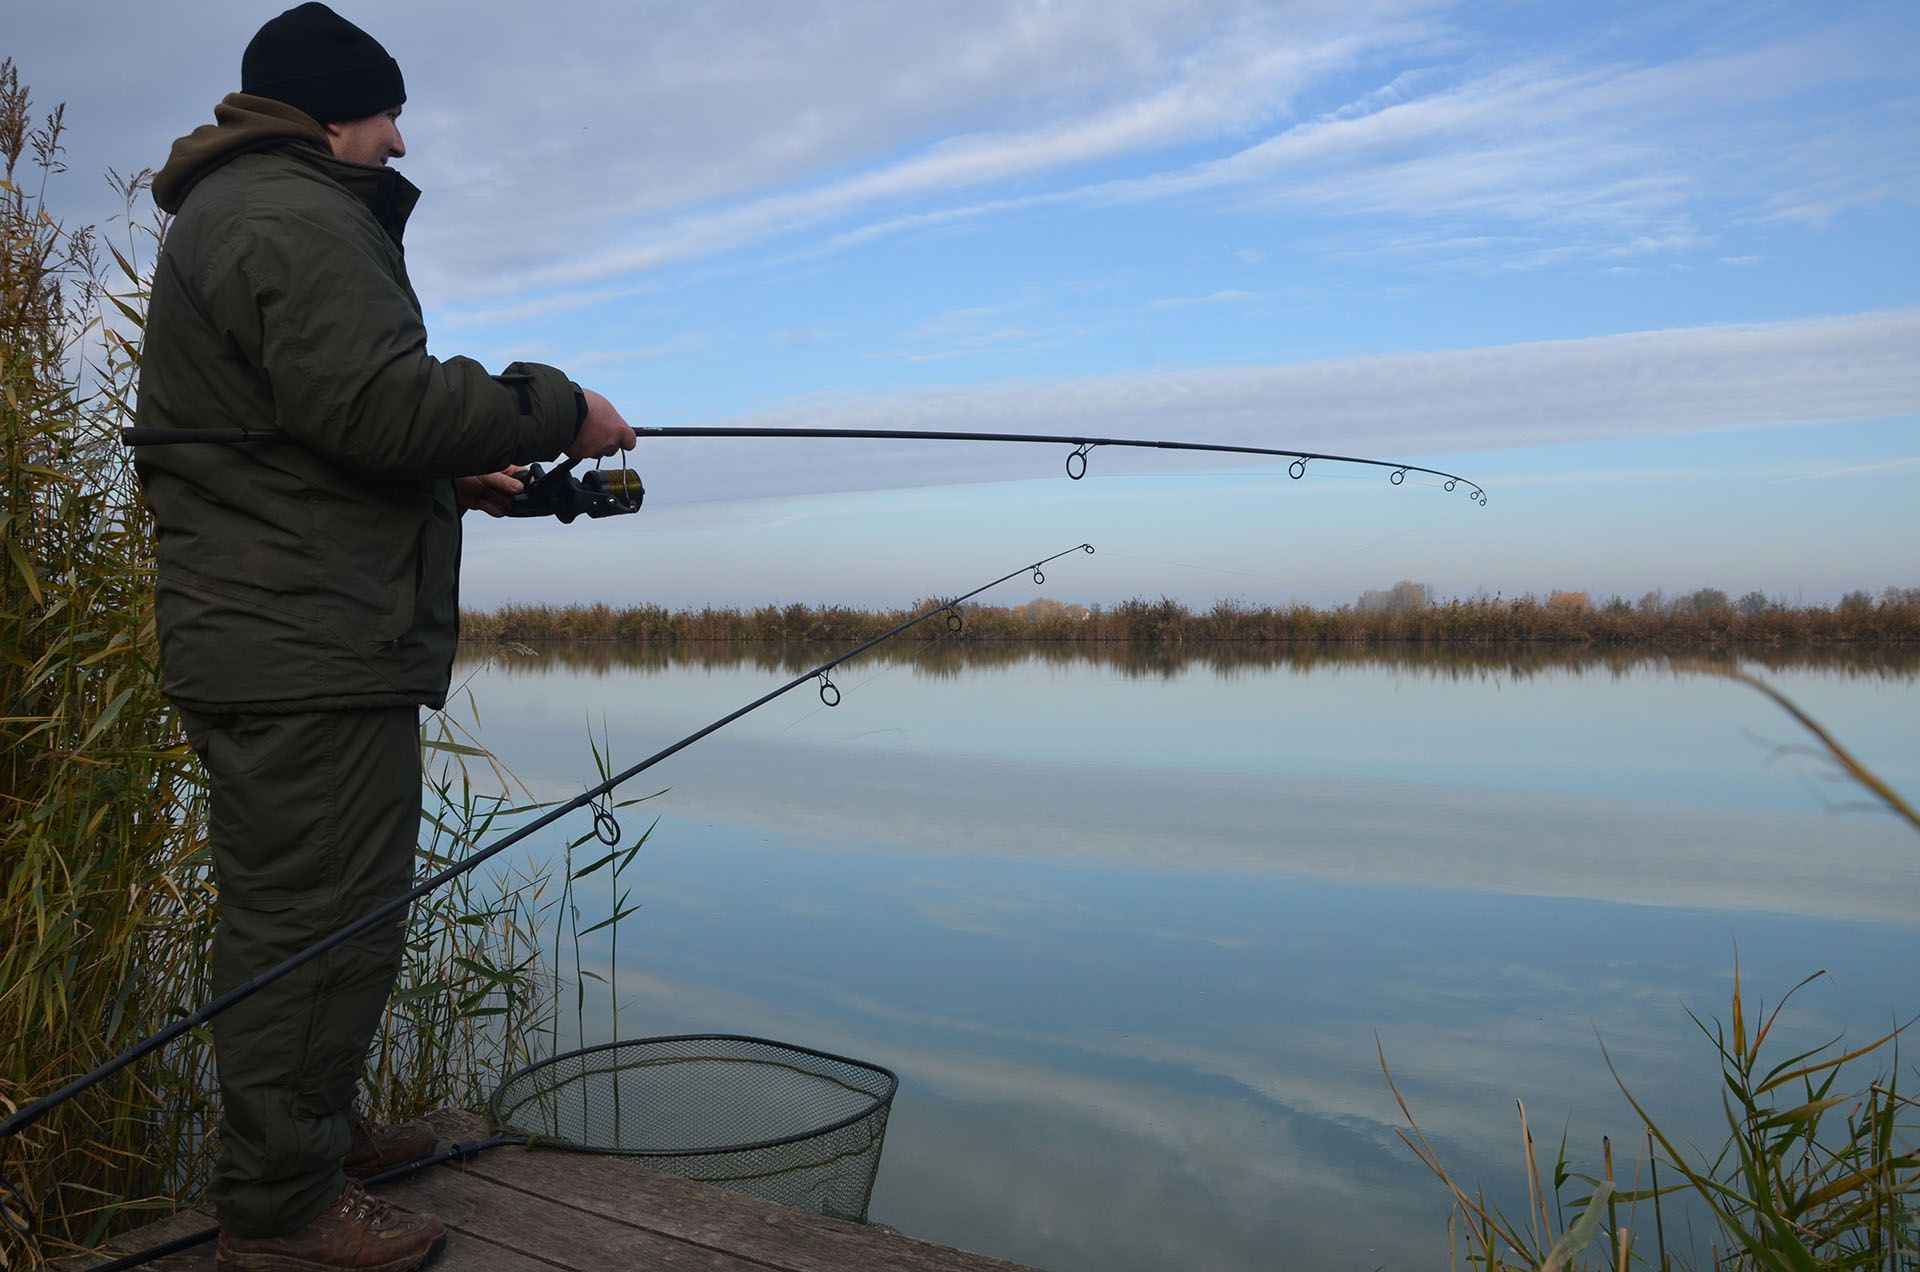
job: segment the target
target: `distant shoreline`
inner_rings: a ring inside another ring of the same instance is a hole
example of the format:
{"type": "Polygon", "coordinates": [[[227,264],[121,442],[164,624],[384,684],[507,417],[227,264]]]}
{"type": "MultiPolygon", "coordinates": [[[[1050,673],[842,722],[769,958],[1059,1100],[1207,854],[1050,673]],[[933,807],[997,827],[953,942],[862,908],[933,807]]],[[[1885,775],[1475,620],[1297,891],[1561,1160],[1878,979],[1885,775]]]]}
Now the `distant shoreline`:
{"type": "MultiPolygon", "coordinates": [[[[1162,648],[1253,645],[1306,650],[1418,646],[1455,647],[1558,647],[1604,652],[1676,653],[1920,649],[1920,589],[1890,589],[1876,602],[1856,594],[1838,606],[1735,605],[1716,592],[1663,604],[1613,602],[1593,607],[1580,594],[1558,593],[1548,598],[1484,599],[1370,608],[1254,607],[1224,601],[1198,613],[1173,600],[1134,599],[1111,607],[1083,607],[1044,599],[1014,608],[965,604],[959,641],[1162,648]]],[[[520,605],[462,614],[463,640],[470,642],[616,641],[659,645],[780,643],[844,645],[864,640],[940,602],[930,598],[907,610],[864,610],[841,606],[669,609],[660,606],[520,605]]],[[[937,619],[907,634],[909,639],[955,638],[937,619]]]]}

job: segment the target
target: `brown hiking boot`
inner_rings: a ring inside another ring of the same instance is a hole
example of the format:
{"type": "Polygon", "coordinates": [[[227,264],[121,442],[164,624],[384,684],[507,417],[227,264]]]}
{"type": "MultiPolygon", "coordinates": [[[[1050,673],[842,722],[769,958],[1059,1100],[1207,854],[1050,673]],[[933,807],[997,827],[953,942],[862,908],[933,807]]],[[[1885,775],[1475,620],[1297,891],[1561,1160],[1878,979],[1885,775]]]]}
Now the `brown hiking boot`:
{"type": "Polygon", "coordinates": [[[350,1180],[340,1198],[320,1215],[295,1232],[276,1237],[242,1238],[223,1232],[218,1241],[217,1267],[238,1272],[408,1272],[425,1266],[439,1255],[447,1242],[444,1226],[430,1215],[401,1213],[367,1192],[356,1182],[350,1180]]]}
{"type": "Polygon", "coordinates": [[[432,1153],[437,1144],[437,1135],[426,1122],[412,1122],[391,1126],[375,1124],[355,1113],[350,1147],[342,1162],[342,1169],[350,1178],[362,1180],[386,1170],[418,1160],[432,1153]]]}

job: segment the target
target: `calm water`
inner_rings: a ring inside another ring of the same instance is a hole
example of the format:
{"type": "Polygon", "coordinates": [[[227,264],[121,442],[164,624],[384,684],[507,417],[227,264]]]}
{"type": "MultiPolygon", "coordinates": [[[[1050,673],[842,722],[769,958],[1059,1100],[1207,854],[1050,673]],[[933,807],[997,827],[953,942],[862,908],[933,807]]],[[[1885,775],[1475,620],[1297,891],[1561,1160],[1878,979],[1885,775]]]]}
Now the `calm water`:
{"type": "MultiPolygon", "coordinates": [[[[1573,1160],[1595,1170],[1603,1133],[1628,1162],[1641,1130],[1604,1068],[1596,1029],[1637,1096],[1674,1129],[1717,1146],[1718,1069],[1686,1010],[1725,1017],[1736,951],[1748,992],[1772,1000],[1813,970],[1831,973],[1788,1008],[1782,1043],[1867,1039],[1920,1008],[1920,840],[1797,751],[1797,726],[1749,688],[1663,666],[1342,661],[1137,666],[1005,653],[982,661],[853,663],[836,675],[845,702],[829,711],[804,687],[643,776],[631,793],[666,792],[622,816],[631,831],[660,822],[623,882],[643,908],[619,928],[619,1034],[757,1033],[883,1063],[902,1076],[871,1215],[911,1234],[1056,1269],[1443,1266],[1447,1197],[1393,1133],[1402,1123],[1377,1060],[1381,1045],[1415,1114],[1458,1178],[1512,1200],[1522,1182],[1515,1098],[1524,1099],[1548,1161],[1564,1127],[1573,1160]]],[[[489,745],[542,796],[576,794],[592,771],[590,728],[627,765],[808,666],[650,660],[603,649],[465,667],[489,745]]],[[[1912,672],[1790,667],[1767,673],[1899,789],[1920,792],[1920,691],[1912,672]]],[[[604,997],[587,1027],[591,1041],[612,1031],[604,997]]],[[[606,896],[587,896],[584,921],[605,914],[606,896]]]]}

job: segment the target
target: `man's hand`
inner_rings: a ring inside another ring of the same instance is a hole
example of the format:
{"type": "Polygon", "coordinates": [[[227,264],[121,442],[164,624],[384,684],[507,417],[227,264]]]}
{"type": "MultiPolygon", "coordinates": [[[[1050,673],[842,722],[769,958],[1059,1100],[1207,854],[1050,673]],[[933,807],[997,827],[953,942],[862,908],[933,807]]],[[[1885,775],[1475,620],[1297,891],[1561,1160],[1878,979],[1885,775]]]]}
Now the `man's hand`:
{"type": "Polygon", "coordinates": [[[617,450],[633,450],[637,440],[635,433],[608,399],[592,390],[582,390],[588,406],[588,413],[571,444],[566,449],[566,454],[573,459],[599,459],[612,456],[617,450]]]}
{"type": "Polygon", "coordinates": [[[527,471],[524,466],[513,466],[501,472],[456,478],[453,482],[458,505],[462,511],[478,509],[496,518],[505,516],[511,499],[523,489],[524,481],[521,475],[527,471]]]}

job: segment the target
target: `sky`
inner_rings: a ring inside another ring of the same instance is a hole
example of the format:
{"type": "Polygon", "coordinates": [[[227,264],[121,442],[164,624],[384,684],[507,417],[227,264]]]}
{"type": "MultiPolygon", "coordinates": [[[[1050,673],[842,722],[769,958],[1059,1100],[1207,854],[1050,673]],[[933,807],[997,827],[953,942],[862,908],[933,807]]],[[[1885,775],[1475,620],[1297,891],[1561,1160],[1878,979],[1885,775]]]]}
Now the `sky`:
{"type": "MultiPolygon", "coordinates": [[[[744,605],[793,602],[889,605],[957,593],[1083,540],[1099,551],[1051,566],[1041,594],[1100,604],[1137,596],[1334,605],[1410,577],[1445,595],[1758,591],[1792,602],[1831,602],[1848,590],[1920,585],[1920,143],[1920,9],[1908,3],[1466,3],[1195,0],[820,0],[816,3],[410,3],[334,6],[383,41],[407,76],[402,171],[424,190],[406,246],[436,356],[549,362],[614,400],[632,424],[918,428],[1120,435],[1356,454],[1457,472],[1486,489],[1485,507],[1416,474],[1395,487],[1382,470],[1320,463],[1294,481],[1283,466],[1102,449],[1073,483],[1062,446],[646,439],[631,457],[649,492],[639,516],[577,524],[469,521],[464,600],[744,605]]],[[[116,215],[103,173],[152,167],[238,83],[241,49],[282,3],[105,3],[19,6],[0,37],[42,109],[65,102],[69,149],[50,201],[73,222],[116,215]]],[[[1037,593],[1022,581],[984,599],[1019,604],[1037,593]]]]}

